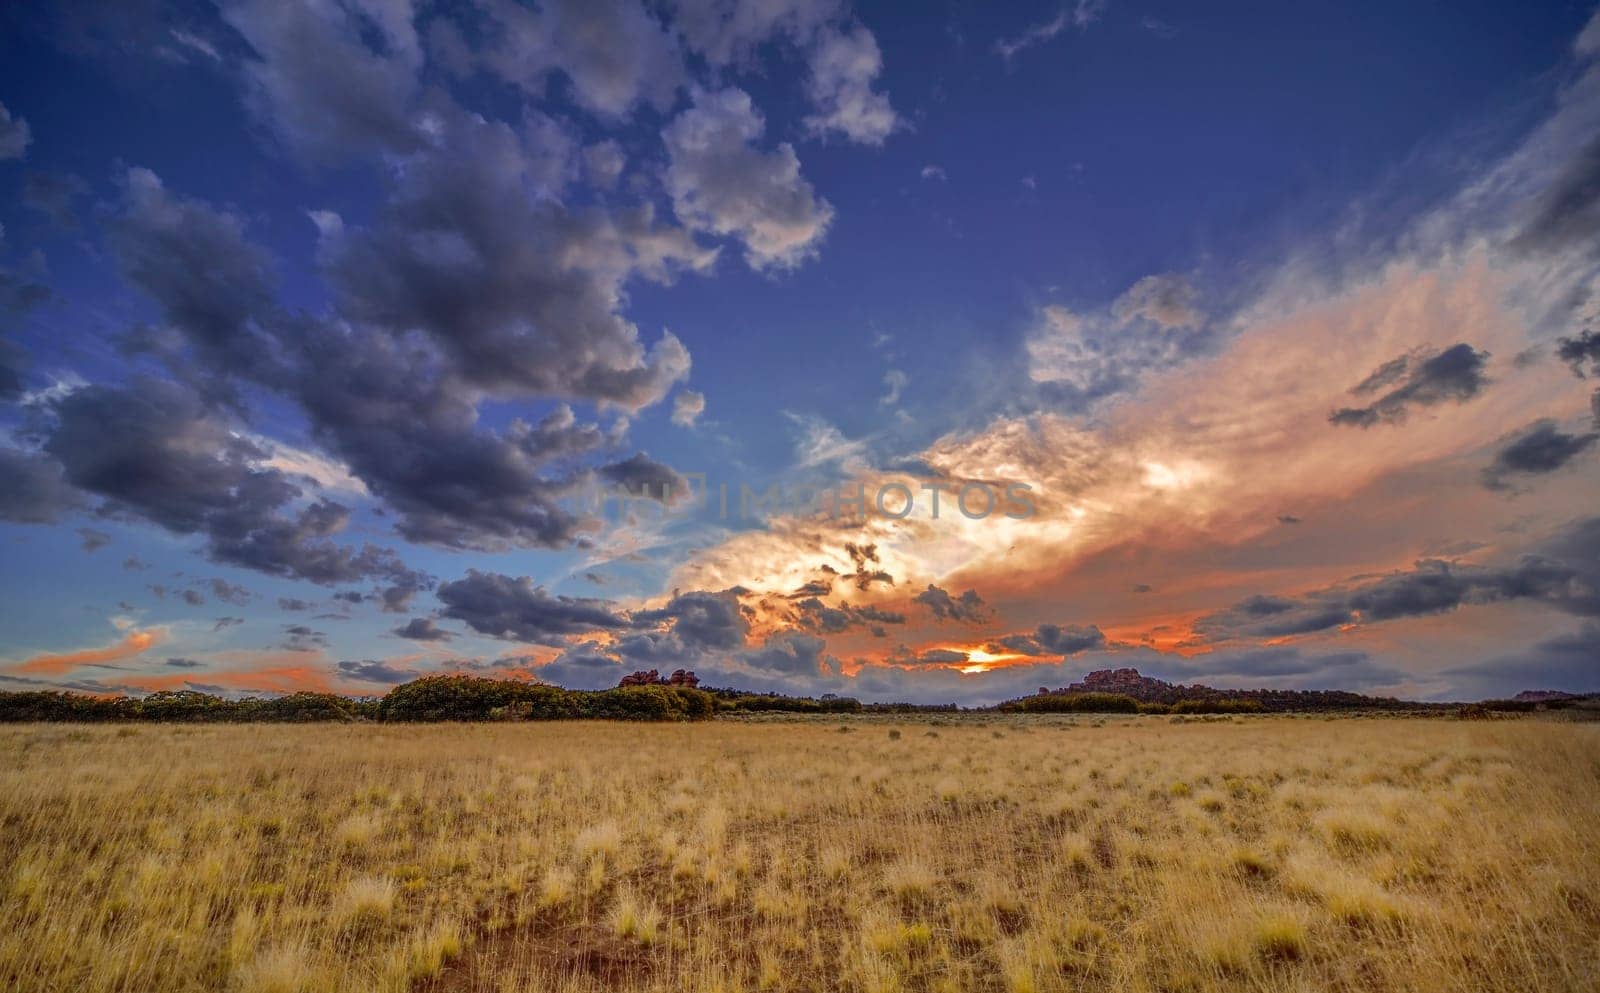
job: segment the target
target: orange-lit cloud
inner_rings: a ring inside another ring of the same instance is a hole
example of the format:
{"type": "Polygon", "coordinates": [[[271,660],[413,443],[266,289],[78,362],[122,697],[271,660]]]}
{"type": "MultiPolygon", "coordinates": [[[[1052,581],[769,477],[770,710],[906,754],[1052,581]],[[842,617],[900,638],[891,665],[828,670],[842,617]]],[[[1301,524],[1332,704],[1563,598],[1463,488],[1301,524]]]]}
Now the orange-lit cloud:
{"type": "Polygon", "coordinates": [[[18,673],[50,675],[60,675],[82,666],[113,663],[137,657],[164,639],[166,634],[163,628],[132,631],[115,643],[104,648],[88,649],[65,653],[40,655],[10,667],[10,671],[18,673]]]}

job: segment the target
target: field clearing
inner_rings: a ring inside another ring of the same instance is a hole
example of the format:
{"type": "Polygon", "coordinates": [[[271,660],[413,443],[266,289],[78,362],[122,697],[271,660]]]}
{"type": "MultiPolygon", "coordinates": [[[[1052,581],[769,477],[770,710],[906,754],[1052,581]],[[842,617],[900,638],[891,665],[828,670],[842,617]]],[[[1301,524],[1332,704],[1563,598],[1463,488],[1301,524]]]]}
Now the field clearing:
{"type": "Polygon", "coordinates": [[[0,728],[0,988],[33,991],[291,991],[896,990],[1591,990],[1600,987],[1600,725],[1538,721],[1254,718],[1201,722],[1028,716],[993,719],[443,725],[31,726],[0,728]]]}

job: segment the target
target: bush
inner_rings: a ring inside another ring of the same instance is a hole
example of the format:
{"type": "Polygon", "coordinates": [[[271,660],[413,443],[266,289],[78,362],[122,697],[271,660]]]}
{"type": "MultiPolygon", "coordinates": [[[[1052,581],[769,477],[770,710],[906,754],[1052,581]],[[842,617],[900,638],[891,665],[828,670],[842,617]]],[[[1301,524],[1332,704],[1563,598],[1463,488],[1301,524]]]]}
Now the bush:
{"type": "Polygon", "coordinates": [[[1029,713],[1139,713],[1139,701],[1126,695],[1091,692],[1084,693],[1044,694],[1022,698],[1001,704],[1000,709],[1006,711],[1029,713]]]}
{"type": "Polygon", "coordinates": [[[1248,699],[1210,698],[1179,701],[1172,705],[1169,712],[1175,714],[1247,714],[1264,712],[1265,707],[1259,700],[1248,699]]]}

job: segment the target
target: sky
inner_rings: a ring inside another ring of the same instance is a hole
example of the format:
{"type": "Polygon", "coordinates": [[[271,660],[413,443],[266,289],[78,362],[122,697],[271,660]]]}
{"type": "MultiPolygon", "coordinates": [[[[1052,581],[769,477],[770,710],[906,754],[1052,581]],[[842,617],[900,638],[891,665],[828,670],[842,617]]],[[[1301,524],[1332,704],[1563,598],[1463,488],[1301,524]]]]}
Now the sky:
{"type": "Polygon", "coordinates": [[[1110,667],[1221,687],[1331,688],[1438,701],[1600,685],[1600,17],[1585,3],[1160,4],[1123,0],[905,5],[817,0],[224,0],[215,4],[91,0],[0,9],[0,690],[379,693],[423,674],[461,672],[598,689],[635,670],[695,670],[704,685],[913,702],[996,703],[1110,667]]]}

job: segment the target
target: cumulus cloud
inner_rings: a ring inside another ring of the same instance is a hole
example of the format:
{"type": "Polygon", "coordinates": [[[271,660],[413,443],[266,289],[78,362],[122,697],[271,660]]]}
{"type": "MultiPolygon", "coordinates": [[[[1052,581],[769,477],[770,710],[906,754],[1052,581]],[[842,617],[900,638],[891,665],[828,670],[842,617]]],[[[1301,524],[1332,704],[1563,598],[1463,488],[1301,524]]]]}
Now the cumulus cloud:
{"type": "Polygon", "coordinates": [[[375,660],[344,660],[337,663],[336,667],[339,674],[355,681],[389,686],[405,683],[422,675],[417,671],[392,665],[388,662],[375,660]]]}
{"type": "Polygon", "coordinates": [[[431,618],[417,617],[411,619],[408,623],[395,629],[393,633],[403,638],[419,641],[446,641],[455,636],[449,631],[438,627],[431,618]]]}
{"type": "Polygon", "coordinates": [[[22,524],[48,524],[56,522],[64,513],[82,503],[82,499],[65,480],[61,464],[46,455],[10,447],[0,447],[0,519],[22,524]]]}
{"type": "Polygon", "coordinates": [[[733,649],[744,645],[749,632],[749,621],[740,606],[737,589],[718,592],[698,591],[676,594],[661,608],[633,612],[631,620],[634,625],[650,625],[670,622],[670,632],[686,645],[698,649],[733,649]]]}
{"type": "Polygon", "coordinates": [[[1517,434],[1497,452],[1492,463],[1482,470],[1481,477],[1484,487],[1500,490],[1509,488],[1509,479],[1550,474],[1564,467],[1600,441],[1600,431],[1581,434],[1570,434],[1562,431],[1554,421],[1544,418],[1517,434]]]}
{"type": "Polygon", "coordinates": [[[1031,633],[1006,635],[997,640],[995,649],[1032,657],[1052,655],[1067,657],[1103,647],[1106,643],[1105,634],[1096,626],[1041,624],[1031,633]]]}
{"type": "Polygon", "coordinates": [[[969,623],[980,623],[988,618],[988,608],[984,601],[975,591],[970,589],[955,597],[942,588],[929,584],[925,590],[913,597],[914,601],[927,607],[939,620],[950,620],[969,623]]]}
{"type": "Polygon", "coordinates": [[[480,33],[490,40],[475,57],[478,62],[537,98],[543,98],[550,73],[562,73],[577,104],[606,118],[620,118],[630,113],[637,103],[646,102],[663,111],[667,110],[684,75],[676,41],[650,9],[634,0],[551,0],[534,8],[512,0],[477,0],[476,13],[484,22],[480,33]]]}
{"type": "Polygon", "coordinates": [[[843,0],[764,0],[754,3],[743,0],[673,0],[674,25],[690,49],[701,55],[712,65],[720,67],[751,62],[759,45],[775,37],[785,37],[797,45],[806,42],[825,24],[842,16],[846,6],[843,0]]]}
{"type": "Polygon", "coordinates": [[[256,113],[295,154],[317,162],[336,162],[359,155],[410,149],[420,140],[410,115],[421,59],[410,0],[387,3],[373,2],[318,3],[301,0],[231,0],[221,9],[224,18],[252,48],[255,57],[244,64],[249,100],[256,113]]]}
{"type": "Polygon", "coordinates": [[[692,106],[672,121],[662,133],[670,157],[665,179],[678,219],[695,229],[738,239],[745,245],[747,262],[755,269],[791,269],[815,254],[833,218],[833,207],[801,176],[799,160],[791,144],[781,143],[771,152],[755,147],[765,129],[765,121],[745,91],[732,87],[717,91],[695,90],[692,106]]]}
{"type": "Polygon", "coordinates": [[[1449,403],[1463,404],[1478,396],[1489,383],[1484,373],[1489,355],[1465,343],[1459,343],[1436,353],[1421,353],[1399,357],[1379,367],[1350,392],[1356,396],[1366,396],[1394,385],[1367,406],[1339,408],[1329,415],[1330,422],[1336,425],[1368,428],[1377,424],[1402,424],[1412,410],[1449,403]]]}
{"type": "Polygon", "coordinates": [[[874,37],[864,26],[857,24],[845,29],[827,28],[820,33],[810,60],[810,75],[807,82],[807,92],[816,110],[805,118],[806,128],[819,135],[839,134],[860,144],[880,145],[902,124],[886,95],[873,91],[873,84],[882,69],[882,57],[874,37]]]}
{"type": "Polygon", "coordinates": [[[553,595],[527,577],[513,577],[473,569],[462,579],[440,585],[436,595],[444,605],[443,616],[461,621],[477,632],[493,637],[544,645],[563,646],[569,636],[623,628],[629,622],[606,600],[553,595]]]}
{"type": "Polygon", "coordinates": [[[240,435],[230,423],[205,408],[193,394],[174,383],[145,378],[127,387],[89,386],[70,393],[53,405],[54,422],[44,449],[60,463],[67,483],[102,499],[100,513],[146,520],[176,534],[202,534],[212,560],[328,585],[372,578],[398,579],[414,577],[391,550],[368,544],[357,550],[328,540],[346,526],[348,508],[320,499],[296,511],[293,505],[305,495],[301,487],[279,471],[259,466],[267,453],[240,435]]]}
{"type": "Polygon", "coordinates": [[[693,427],[705,409],[706,401],[704,394],[697,391],[683,389],[674,396],[671,418],[672,423],[682,427],[693,427]]]}

